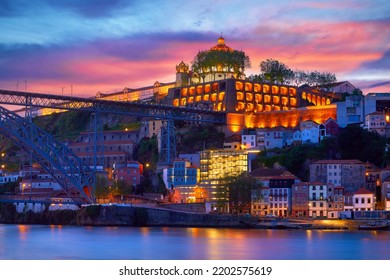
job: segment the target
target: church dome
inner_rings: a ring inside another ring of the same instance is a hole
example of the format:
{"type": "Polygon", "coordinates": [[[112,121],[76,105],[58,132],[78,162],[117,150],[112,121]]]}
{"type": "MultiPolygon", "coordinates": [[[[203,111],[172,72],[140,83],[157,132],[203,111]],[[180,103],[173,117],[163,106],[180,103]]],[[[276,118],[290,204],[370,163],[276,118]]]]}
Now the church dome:
{"type": "Polygon", "coordinates": [[[228,51],[232,52],[233,50],[233,49],[229,47],[225,44],[225,40],[221,35],[218,39],[217,45],[216,45],[209,50],[212,51],[228,51]]]}

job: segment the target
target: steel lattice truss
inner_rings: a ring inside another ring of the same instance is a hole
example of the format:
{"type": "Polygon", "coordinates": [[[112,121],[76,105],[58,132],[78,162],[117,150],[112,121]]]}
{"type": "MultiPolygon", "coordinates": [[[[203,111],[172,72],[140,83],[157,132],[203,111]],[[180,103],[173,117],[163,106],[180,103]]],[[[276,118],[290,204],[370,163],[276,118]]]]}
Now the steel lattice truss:
{"type": "Polygon", "coordinates": [[[40,163],[43,169],[57,181],[70,198],[78,200],[82,197],[86,202],[93,203],[94,201],[91,189],[90,194],[86,193],[86,186],[88,189],[94,185],[95,175],[94,171],[63,144],[55,139],[47,133],[34,125],[30,120],[23,118],[12,112],[0,106],[0,133],[14,141],[14,143],[31,155],[33,159],[40,163]]]}
{"type": "Polygon", "coordinates": [[[190,121],[219,124],[225,124],[226,114],[223,112],[219,112],[190,108],[177,107],[165,105],[151,104],[147,104],[140,101],[130,102],[111,101],[88,98],[84,98],[35,93],[5,90],[0,90],[0,103],[4,104],[28,106],[29,107],[50,108],[68,110],[80,110],[104,113],[131,115],[145,117],[151,117],[163,119],[168,119],[190,121]]]}

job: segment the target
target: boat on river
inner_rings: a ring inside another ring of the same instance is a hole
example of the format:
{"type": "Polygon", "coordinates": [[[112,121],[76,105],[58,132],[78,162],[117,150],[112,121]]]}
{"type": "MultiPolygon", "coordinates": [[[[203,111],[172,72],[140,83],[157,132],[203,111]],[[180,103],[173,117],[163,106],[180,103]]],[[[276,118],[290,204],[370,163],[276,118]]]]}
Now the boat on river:
{"type": "Polygon", "coordinates": [[[358,228],[358,229],[365,230],[384,230],[388,228],[389,226],[389,224],[387,220],[378,220],[374,221],[371,221],[366,224],[359,225],[358,228]]]}

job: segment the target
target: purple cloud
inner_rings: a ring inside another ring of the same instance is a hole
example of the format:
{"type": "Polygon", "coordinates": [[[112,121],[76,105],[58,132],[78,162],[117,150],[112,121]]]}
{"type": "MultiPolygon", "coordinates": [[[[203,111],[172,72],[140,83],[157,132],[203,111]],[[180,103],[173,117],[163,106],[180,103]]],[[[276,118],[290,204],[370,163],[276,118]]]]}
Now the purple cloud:
{"type": "Polygon", "coordinates": [[[382,56],[382,57],[378,59],[373,61],[367,62],[362,65],[364,69],[374,69],[385,70],[389,70],[390,68],[390,50],[387,50],[382,56]]]}

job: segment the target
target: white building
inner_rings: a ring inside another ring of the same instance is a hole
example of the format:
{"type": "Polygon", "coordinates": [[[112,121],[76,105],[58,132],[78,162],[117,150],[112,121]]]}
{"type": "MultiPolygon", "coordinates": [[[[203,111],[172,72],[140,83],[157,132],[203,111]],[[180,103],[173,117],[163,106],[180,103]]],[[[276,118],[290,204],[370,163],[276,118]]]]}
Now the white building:
{"type": "Polygon", "coordinates": [[[241,140],[242,141],[241,144],[243,149],[249,149],[254,148],[257,146],[256,131],[257,130],[251,130],[245,129],[244,131],[243,129],[241,140]]]}
{"type": "Polygon", "coordinates": [[[361,95],[350,95],[352,96],[347,96],[345,102],[337,102],[337,123],[342,129],[348,125],[353,124],[364,124],[364,115],[365,111],[364,106],[365,97],[361,95]]]}
{"type": "Polygon", "coordinates": [[[371,211],[375,210],[375,203],[374,194],[366,189],[364,188],[360,188],[360,189],[356,191],[353,195],[353,203],[354,211],[371,211]]]}
{"type": "Polygon", "coordinates": [[[320,136],[319,133],[319,124],[313,121],[309,120],[308,121],[304,121],[300,123],[301,139],[302,143],[319,143],[320,136]]]}
{"type": "Polygon", "coordinates": [[[257,147],[261,150],[267,149],[267,150],[275,148],[281,148],[287,145],[291,145],[293,141],[293,130],[280,126],[280,127],[261,129],[256,129],[257,143],[257,147]]]}
{"type": "Polygon", "coordinates": [[[365,128],[371,132],[375,132],[382,136],[386,137],[389,133],[388,132],[388,127],[386,119],[386,115],[385,113],[376,111],[365,116],[365,128]]]}
{"type": "Polygon", "coordinates": [[[327,218],[328,216],[328,203],[329,195],[328,188],[333,188],[333,184],[329,184],[317,182],[313,183],[309,183],[309,217],[318,218],[327,218]]]}
{"type": "Polygon", "coordinates": [[[336,93],[346,93],[350,95],[353,93],[356,88],[356,87],[349,82],[347,81],[342,81],[340,82],[331,83],[329,84],[325,84],[318,87],[322,90],[323,90],[336,93]]]}

